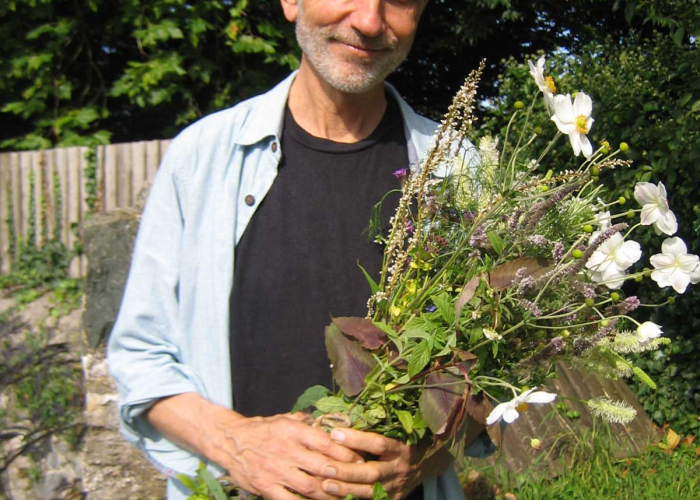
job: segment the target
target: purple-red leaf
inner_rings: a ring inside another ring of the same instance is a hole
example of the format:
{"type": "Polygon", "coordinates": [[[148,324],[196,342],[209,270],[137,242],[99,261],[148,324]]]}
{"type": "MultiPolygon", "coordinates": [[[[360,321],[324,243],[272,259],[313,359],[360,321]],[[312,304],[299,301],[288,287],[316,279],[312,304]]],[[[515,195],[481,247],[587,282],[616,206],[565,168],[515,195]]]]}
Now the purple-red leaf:
{"type": "Polygon", "coordinates": [[[376,363],[370,352],[364,349],[357,341],[345,336],[336,324],[334,323],[326,327],[325,342],[327,351],[332,364],[333,375],[339,386],[347,396],[354,396],[360,393],[365,385],[365,377],[374,367],[376,363]]]}
{"type": "Polygon", "coordinates": [[[464,286],[462,290],[455,303],[455,318],[457,322],[458,322],[462,312],[464,308],[474,295],[477,289],[480,282],[480,276],[475,276],[464,286]]]}
{"type": "Polygon", "coordinates": [[[361,343],[363,347],[373,350],[380,348],[386,341],[386,334],[370,320],[366,318],[350,317],[340,317],[331,319],[345,335],[355,338],[361,343]]]}
{"type": "Polygon", "coordinates": [[[527,268],[527,275],[531,276],[534,280],[549,272],[553,267],[553,261],[545,258],[538,258],[522,257],[498,266],[489,273],[489,283],[492,288],[498,290],[502,290],[511,286],[518,270],[522,268],[527,268]]]}
{"type": "Polygon", "coordinates": [[[432,387],[425,387],[419,400],[419,407],[423,418],[435,435],[443,434],[446,431],[448,422],[455,412],[460,410],[463,404],[463,394],[465,387],[464,377],[444,372],[432,372],[425,378],[425,384],[432,387]]]}

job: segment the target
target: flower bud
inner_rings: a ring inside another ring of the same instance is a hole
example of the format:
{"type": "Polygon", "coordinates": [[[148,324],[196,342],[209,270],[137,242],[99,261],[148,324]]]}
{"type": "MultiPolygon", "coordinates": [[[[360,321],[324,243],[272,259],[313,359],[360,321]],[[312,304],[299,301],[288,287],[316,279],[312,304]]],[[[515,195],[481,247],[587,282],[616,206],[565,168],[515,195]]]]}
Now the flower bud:
{"type": "Polygon", "coordinates": [[[583,228],[584,232],[588,233],[592,233],[594,228],[593,227],[593,226],[589,224],[585,224],[583,228]]]}
{"type": "Polygon", "coordinates": [[[542,444],[540,439],[534,438],[533,437],[530,441],[530,445],[533,449],[537,450],[541,449],[542,444]]]}
{"type": "Polygon", "coordinates": [[[634,210],[630,210],[627,212],[627,216],[630,220],[631,219],[635,218],[635,212],[634,210]]]}
{"type": "Polygon", "coordinates": [[[626,202],[627,201],[625,197],[623,196],[619,197],[619,201],[618,199],[620,205],[624,205],[626,202]]]}
{"type": "Polygon", "coordinates": [[[590,298],[586,298],[584,302],[586,306],[591,307],[592,307],[596,304],[595,303],[594,299],[590,298]]]}
{"type": "Polygon", "coordinates": [[[605,319],[600,322],[600,325],[605,328],[606,326],[607,328],[610,324],[610,321],[606,319],[605,319]]]}
{"type": "Polygon", "coordinates": [[[542,185],[541,184],[540,189],[543,192],[547,192],[549,189],[550,188],[546,185],[542,185]]]}
{"type": "Polygon", "coordinates": [[[516,101],[514,104],[514,108],[520,110],[518,109],[523,109],[525,106],[523,102],[521,101],[516,101]]]}
{"type": "Polygon", "coordinates": [[[625,152],[629,150],[629,145],[625,142],[621,142],[619,146],[620,150],[623,152],[625,152]]]}
{"type": "Polygon", "coordinates": [[[671,296],[672,297],[669,297],[667,301],[668,301],[669,304],[674,304],[675,302],[675,297],[671,296]]]}
{"type": "Polygon", "coordinates": [[[620,300],[620,296],[619,293],[615,292],[612,292],[610,295],[611,299],[614,301],[618,301],[620,300]]]}
{"type": "Polygon", "coordinates": [[[596,166],[593,166],[591,169],[591,175],[594,176],[599,176],[600,172],[600,168],[596,166]]]}
{"type": "Polygon", "coordinates": [[[580,249],[576,249],[572,251],[572,255],[575,259],[579,259],[583,257],[583,253],[580,249]]]}

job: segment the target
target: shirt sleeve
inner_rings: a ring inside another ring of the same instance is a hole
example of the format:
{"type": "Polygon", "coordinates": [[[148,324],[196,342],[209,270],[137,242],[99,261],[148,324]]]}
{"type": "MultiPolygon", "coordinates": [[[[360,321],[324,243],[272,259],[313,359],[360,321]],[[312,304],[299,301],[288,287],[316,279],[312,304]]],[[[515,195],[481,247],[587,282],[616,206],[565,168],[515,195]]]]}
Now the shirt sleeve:
{"type": "Polygon", "coordinates": [[[178,292],[181,264],[184,217],[185,185],[177,172],[185,154],[176,138],[171,145],[153,183],[139,228],[126,287],[119,313],[108,343],[108,363],[120,394],[119,408],[123,434],[131,443],[138,444],[144,436],[158,440],[159,434],[143,419],[143,414],[157,399],[187,392],[203,393],[203,387],[195,373],[182,362],[182,347],[178,342],[178,315],[179,311],[178,292]]]}

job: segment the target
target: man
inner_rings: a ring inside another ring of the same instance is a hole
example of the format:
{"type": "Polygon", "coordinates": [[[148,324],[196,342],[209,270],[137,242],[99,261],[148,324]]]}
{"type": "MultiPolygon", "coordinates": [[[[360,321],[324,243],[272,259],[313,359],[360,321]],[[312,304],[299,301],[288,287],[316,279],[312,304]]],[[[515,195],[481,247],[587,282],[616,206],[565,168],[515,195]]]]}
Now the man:
{"type": "Polygon", "coordinates": [[[398,182],[390,172],[416,162],[429,143],[435,124],[416,115],[383,80],[406,57],[427,0],[302,0],[280,0],[287,20],[295,22],[303,57],[299,71],[267,93],[199,121],[174,140],[159,171],[142,220],[124,300],[109,345],[109,363],[121,393],[120,413],[126,437],[140,445],[159,468],[169,475],[168,499],[186,499],[187,492],[172,476],[178,472],[192,473],[201,459],[219,473],[228,472],[242,489],[272,500],[293,500],[300,495],[319,500],[342,498],[349,494],[371,499],[373,484],[379,480],[392,498],[406,498],[410,493],[430,499],[462,497],[461,490],[453,470],[436,479],[451,463],[445,451],[422,460],[422,449],[371,433],[338,428],[330,434],[302,423],[299,415],[286,414],[291,403],[309,383],[329,383],[330,371],[323,346],[322,329],[331,315],[359,315],[370,291],[347,276],[360,277],[356,259],[376,272],[381,264],[381,253],[361,239],[371,205],[398,182]]]}

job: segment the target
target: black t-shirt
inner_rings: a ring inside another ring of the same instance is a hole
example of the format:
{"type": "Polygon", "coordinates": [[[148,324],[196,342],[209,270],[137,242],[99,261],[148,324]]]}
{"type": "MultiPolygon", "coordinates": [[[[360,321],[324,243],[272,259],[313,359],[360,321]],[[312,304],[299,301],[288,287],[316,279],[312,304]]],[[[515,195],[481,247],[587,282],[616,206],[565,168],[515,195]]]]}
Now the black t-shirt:
{"type": "MultiPolygon", "coordinates": [[[[300,394],[308,387],[318,384],[331,387],[331,369],[324,342],[324,329],[333,316],[366,316],[370,287],[358,266],[358,262],[377,280],[381,268],[383,247],[369,241],[367,232],[372,208],[390,190],[400,188],[400,182],[392,173],[408,165],[404,128],[398,105],[388,96],[387,110],[379,125],[368,138],[353,144],[340,143],[311,136],[295,122],[290,110],[286,111],[281,141],[283,156],[275,182],[255,213],[236,249],[234,285],[230,300],[231,359],[234,409],[246,416],[266,416],[288,412],[300,394]]],[[[383,204],[382,223],[388,227],[400,195],[394,192],[383,204]]]]}

